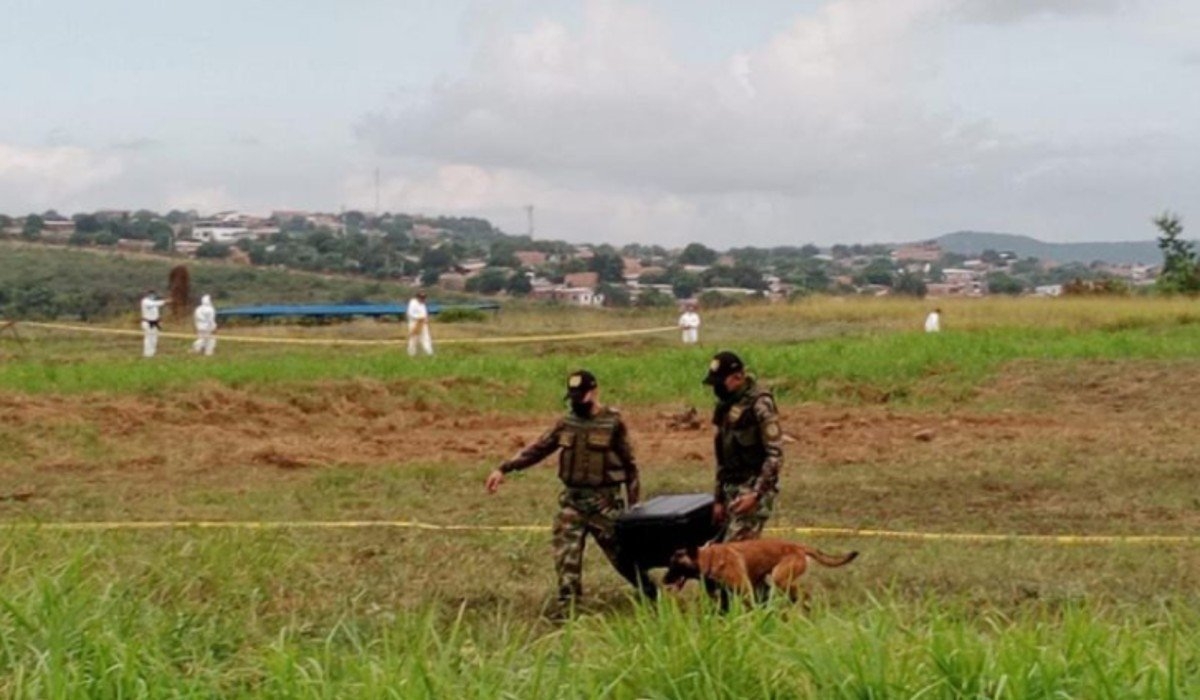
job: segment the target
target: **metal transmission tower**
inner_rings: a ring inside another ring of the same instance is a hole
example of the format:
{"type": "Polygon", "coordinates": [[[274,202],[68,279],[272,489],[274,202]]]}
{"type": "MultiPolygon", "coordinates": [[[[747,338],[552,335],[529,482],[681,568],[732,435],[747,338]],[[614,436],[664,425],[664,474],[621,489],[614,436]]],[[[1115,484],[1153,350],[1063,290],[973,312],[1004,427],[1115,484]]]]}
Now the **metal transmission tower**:
{"type": "Polygon", "coordinates": [[[535,229],[534,224],[534,205],[530,204],[525,206],[526,214],[527,212],[528,228],[528,235],[531,239],[533,238],[535,229]]]}

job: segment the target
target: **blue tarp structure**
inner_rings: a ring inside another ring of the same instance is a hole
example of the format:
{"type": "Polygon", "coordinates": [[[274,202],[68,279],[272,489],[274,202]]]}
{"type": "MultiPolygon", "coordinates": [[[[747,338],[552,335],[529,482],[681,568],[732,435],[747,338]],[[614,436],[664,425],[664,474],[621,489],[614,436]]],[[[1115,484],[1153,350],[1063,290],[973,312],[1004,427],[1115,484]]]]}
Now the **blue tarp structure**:
{"type": "MultiPolygon", "coordinates": [[[[331,304],[289,305],[278,304],[270,305],[250,306],[218,309],[218,317],[222,319],[236,318],[276,318],[289,317],[334,318],[369,317],[394,316],[402,317],[406,314],[407,304],[331,304]]],[[[448,304],[427,303],[427,309],[431,316],[451,309],[469,309],[498,311],[501,305],[496,302],[476,302],[478,303],[448,304]]]]}

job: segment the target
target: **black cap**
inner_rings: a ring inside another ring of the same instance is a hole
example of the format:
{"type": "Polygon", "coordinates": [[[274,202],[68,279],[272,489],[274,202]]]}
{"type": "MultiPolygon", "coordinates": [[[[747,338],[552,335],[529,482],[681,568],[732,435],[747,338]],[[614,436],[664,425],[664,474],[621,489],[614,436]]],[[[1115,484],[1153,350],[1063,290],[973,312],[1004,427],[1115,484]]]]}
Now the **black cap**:
{"type": "Polygon", "coordinates": [[[731,375],[744,370],[744,363],[737,355],[729,351],[722,351],[715,355],[709,365],[707,375],[702,383],[708,385],[713,385],[731,375]]]}
{"type": "Polygon", "coordinates": [[[580,398],[598,386],[597,380],[593,374],[585,370],[579,370],[569,375],[567,385],[567,393],[565,398],[580,398]]]}

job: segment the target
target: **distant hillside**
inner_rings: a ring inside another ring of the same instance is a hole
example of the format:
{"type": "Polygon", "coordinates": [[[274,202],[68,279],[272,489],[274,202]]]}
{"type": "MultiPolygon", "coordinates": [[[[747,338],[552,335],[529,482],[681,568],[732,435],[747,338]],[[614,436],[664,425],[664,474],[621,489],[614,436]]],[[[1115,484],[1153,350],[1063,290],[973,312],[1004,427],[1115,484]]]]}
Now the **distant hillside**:
{"type": "Polygon", "coordinates": [[[394,301],[406,299],[411,290],[393,282],[254,267],[242,265],[125,254],[94,249],[84,250],[0,241],[0,318],[67,318],[88,320],[134,314],[138,300],[146,288],[154,288],[165,294],[169,269],[182,261],[189,267],[193,294],[210,293],[219,305],[272,302],[335,302],[394,301]]]}
{"type": "Polygon", "coordinates": [[[935,240],[944,251],[965,255],[980,255],[984,250],[1011,251],[1023,258],[1030,257],[1062,263],[1077,262],[1087,264],[1091,262],[1161,264],[1162,256],[1154,240],[1117,242],[1047,243],[1027,236],[1010,234],[963,231],[944,235],[935,240]]]}

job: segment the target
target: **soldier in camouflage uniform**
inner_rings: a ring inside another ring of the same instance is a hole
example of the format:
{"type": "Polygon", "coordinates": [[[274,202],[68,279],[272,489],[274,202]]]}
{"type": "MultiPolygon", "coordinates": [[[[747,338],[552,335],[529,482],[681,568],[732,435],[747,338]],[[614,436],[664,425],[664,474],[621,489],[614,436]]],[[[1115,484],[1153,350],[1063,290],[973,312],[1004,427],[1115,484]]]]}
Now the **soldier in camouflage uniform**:
{"type": "Polygon", "coordinates": [[[735,353],[720,352],[712,359],[704,384],[712,386],[718,401],[712,418],[716,429],[714,443],[717,466],[714,513],[714,520],[725,525],[721,539],[726,542],[759,538],[771,514],[778,489],[779,472],[782,465],[782,432],[774,399],[770,392],[759,386],[754,378],[746,374],[743,362],[735,353]]]}
{"type": "Polygon", "coordinates": [[[619,559],[615,537],[615,519],[626,508],[620,486],[625,486],[630,506],[638,502],[640,489],[638,469],[629,440],[628,431],[618,412],[597,403],[598,384],[592,373],[580,370],[569,376],[567,397],[572,409],[534,443],[528,446],[489,475],[485,488],[493,494],[503,481],[506,474],[533,466],[555,452],[559,451],[559,477],[565,487],[559,498],[560,509],[554,521],[553,536],[560,611],[567,610],[582,594],[582,568],[585,538],[590,534],[619,573],[652,600],[658,593],[646,575],[619,559]]]}

